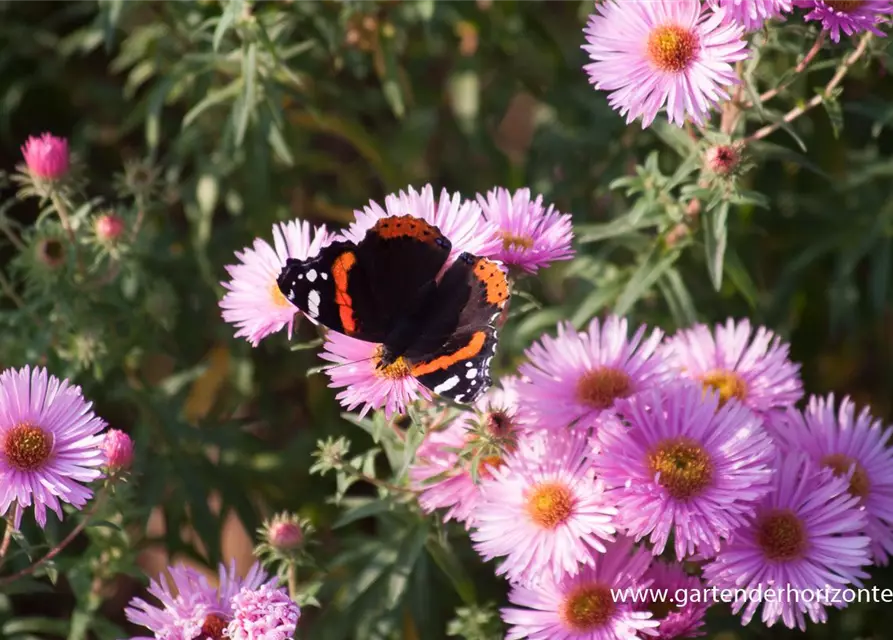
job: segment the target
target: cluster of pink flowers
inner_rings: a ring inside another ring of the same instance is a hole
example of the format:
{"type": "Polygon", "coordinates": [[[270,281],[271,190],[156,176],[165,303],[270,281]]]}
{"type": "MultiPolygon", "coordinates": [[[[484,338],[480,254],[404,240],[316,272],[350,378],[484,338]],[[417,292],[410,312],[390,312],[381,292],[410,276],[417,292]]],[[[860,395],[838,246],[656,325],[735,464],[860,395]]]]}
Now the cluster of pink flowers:
{"type": "Polygon", "coordinates": [[[640,118],[644,128],[651,124],[661,109],[665,109],[669,120],[680,126],[688,119],[702,126],[719,103],[730,100],[726,88],[740,83],[735,66],[750,56],[746,34],[761,28],[769,20],[780,18],[798,8],[804,10],[805,21],[818,21],[837,43],[842,32],[849,36],[866,31],[882,36],[879,26],[889,19],[893,6],[890,0],[606,0],[597,4],[585,30],[587,44],[583,45],[592,62],[584,67],[595,89],[610,91],[608,101],[629,123],[640,118]]]}
{"type": "MultiPolygon", "coordinates": [[[[712,329],[701,324],[669,336],[641,327],[631,332],[625,319],[611,316],[580,331],[567,324],[530,346],[519,374],[490,391],[472,410],[428,434],[409,473],[422,507],[464,523],[476,548],[485,560],[499,559],[495,572],[511,581],[510,606],[502,611],[511,638],[671,638],[697,635],[710,602],[693,598],[683,606],[617,600],[613,594],[628,587],[700,590],[746,588],[836,589],[861,585],[871,564],[886,565],[893,547],[893,451],[888,447],[891,432],[847,399],[812,398],[803,412],[794,407],[803,395],[798,366],[789,359],[789,346],[769,330],[730,320],[712,329]]],[[[804,628],[807,620],[824,622],[827,601],[734,602],[745,625],[762,605],[762,622],[804,628]]]]}
{"type": "Polygon", "coordinates": [[[172,585],[162,576],[150,583],[149,593],[159,601],[154,604],[135,597],[125,611],[128,620],[153,632],[153,636],[137,636],[132,640],[151,640],[155,638],[183,639],[204,638],[210,640],[287,640],[293,637],[300,617],[300,608],[289,596],[285,589],[278,587],[276,579],[272,579],[255,563],[243,579],[238,576],[234,564],[219,567],[217,585],[213,586],[204,575],[189,567],[178,565],[168,569],[172,585]]]}
{"type": "Polygon", "coordinates": [[[14,526],[18,528],[25,510],[33,505],[35,519],[42,528],[46,525],[48,508],[63,519],[62,504],[67,503],[78,509],[82,509],[94,493],[88,483],[103,477],[103,466],[113,475],[126,470],[133,460],[133,444],[129,436],[122,431],[113,429],[102,433],[107,424],[93,413],[91,403],[84,398],[80,388],[48,374],[45,369],[26,367],[20,370],[10,369],[0,374],[0,517],[14,507],[14,526]]]}

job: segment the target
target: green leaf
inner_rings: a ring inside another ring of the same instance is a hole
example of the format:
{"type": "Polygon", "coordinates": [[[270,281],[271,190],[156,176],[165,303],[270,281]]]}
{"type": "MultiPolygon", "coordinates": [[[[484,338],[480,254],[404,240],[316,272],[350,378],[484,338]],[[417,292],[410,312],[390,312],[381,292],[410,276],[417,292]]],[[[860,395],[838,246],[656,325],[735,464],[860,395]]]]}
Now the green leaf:
{"type": "Polygon", "coordinates": [[[675,262],[678,258],[680,252],[674,251],[664,254],[655,247],[644,258],[628,282],[623,292],[615,305],[614,310],[617,315],[626,315],[632,307],[675,262]]]}
{"type": "Polygon", "coordinates": [[[693,324],[697,321],[697,313],[691,296],[678,270],[674,267],[668,269],[658,281],[658,285],[672,315],[678,326],[687,326],[693,324]]]}
{"type": "Polygon", "coordinates": [[[606,223],[585,225],[578,225],[576,231],[578,242],[582,244],[599,241],[623,235],[646,228],[657,226],[660,221],[656,218],[641,217],[637,220],[632,220],[629,214],[606,223]]]}
{"type": "Polygon", "coordinates": [[[227,5],[217,24],[213,37],[212,45],[215,52],[218,51],[223,38],[227,32],[233,25],[238,17],[242,14],[244,4],[243,0],[230,0],[227,5]]]}
{"type": "Polygon", "coordinates": [[[237,78],[225,86],[217,88],[209,93],[189,110],[183,118],[181,127],[185,129],[191,124],[205,111],[209,108],[234,98],[237,96],[242,88],[243,81],[241,78],[237,78]]]}
{"type": "Polygon", "coordinates": [[[743,295],[751,309],[756,309],[758,304],[759,294],[756,285],[750,275],[734,247],[727,247],[724,265],[724,269],[730,280],[739,292],[743,295]]]}
{"type": "Polygon", "coordinates": [[[430,537],[426,543],[425,547],[430,556],[450,581],[463,602],[470,604],[475,604],[477,597],[474,582],[466,571],[464,566],[457,556],[445,537],[430,537]]]}
{"type": "Polygon", "coordinates": [[[339,517],[332,526],[332,529],[337,529],[362,519],[374,516],[391,511],[393,507],[393,502],[388,498],[384,498],[366,501],[358,506],[347,510],[343,513],[339,517]]]}
{"type": "Polygon", "coordinates": [[[12,620],[4,624],[2,628],[2,637],[6,637],[14,635],[28,633],[47,634],[60,637],[64,637],[67,633],[68,629],[68,622],[63,619],[54,619],[42,617],[32,617],[12,620]]]}
{"type": "Polygon", "coordinates": [[[704,235],[704,245],[709,275],[715,290],[720,290],[722,283],[724,258],[727,244],[727,221],[729,206],[728,201],[720,202],[718,207],[705,212],[704,235]]]}
{"type": "Polygon", "coordinates": [[[832,95],[826,95],[824,88],[818,89],[817,87],[816,92],[822,96],[822,104],[828,115],[829,119],[835,139],[839,139],[844,123],[842,109],[838,97],[840,90],[836,90],[832,95]]]}
{"type": "Polygon", "coordinates": [[[242,75],[243,91],[241,98],[237,103],[236,116],[235,145],[242,146],[251,116],[254,111],[256,103],[257,44],[249,42],[243,55],[242,75]]]}

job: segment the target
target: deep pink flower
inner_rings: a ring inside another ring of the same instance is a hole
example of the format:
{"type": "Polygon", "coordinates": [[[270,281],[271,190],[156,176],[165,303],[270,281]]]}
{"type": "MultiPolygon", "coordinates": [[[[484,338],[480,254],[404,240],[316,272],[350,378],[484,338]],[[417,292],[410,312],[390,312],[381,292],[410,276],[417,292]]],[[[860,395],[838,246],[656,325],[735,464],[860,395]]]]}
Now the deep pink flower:
{"type": "Polygon", "coordinates": [[[125,432],[115,429],[109,429],[106,433],[102,445],[103,451],[106,457],[107,463],[110,469],[117,471],[129,469],[132,463],[134,455],[132,439],[125,432]]]}
{"type": "Polygon", "coordinates": [[[555,261],[572,259],[574,253],[571,246],[573,235],[571,216],[557,212],[552,204],[545,208],[541,194],[532,201],[530,190],[526,188],[520,189],[513,194],[502,187],[488,192],[486,199],[479,193],[477,198],[485,218],[498,226],[502,246],[496,253],[489,255],[509,266],[515,266],[531,274],[555,261]]]}
{"type": "Polygon", "coordinates": [[[871,563],[870,540],[864,533],[867,523],[866,511],[859,508],[859,499],[848,494],[849,483],[845,477],[837,477],[828,469],[819,469],[803,454],[787,453],[777,458],[772,492],[766,497],[749,524],[738,529],[730,540],[724,544],[715,559],[704,567],[703,574],[709,586],[721,589],[777,589],[776,597],[759,599],[736,598],[732,604],[733,613],[743,611],[742,623],[747,625],[761,605],[763,623],[770,627],[781,618],[787,628],[805,630],[805,616],[817,623],[826,621],[825,606],[829,603],[822,598],[811,599],[789,596],[787,590],[802,592],[808,588],[815,597],[818,591],[842,589],[852,584],[859,586],[868,575],[861,568],[871,563]]]}
{"type": "Polygon", "coordinates": [[[705,394],[699,386],[687,384],[659,390],[653,390],[617,403],[624,420],[604,420],[594,437],[598,453],[593,462],[598,475],[610,490],[607,498],[617,506],[621,523],[636,540],[646,537],[652,542],[654,555],[661,554],[672,534],[678,560],[699,551],[707,553],[718,550],[721,540],[745,524],[769,489],[773,471],[774,446],[759,417],[738,402],[730,402],[718,409],[718,393],[705,394]]]}
{"type": "Polygon", "coordinates": [[[256,589],[243,588],[237,595],[232,598],[233,618],[228,627],[226,637],[232,640],[289,640],[293,638],[300,615],[300,608],[291,599],[283,588],[278,588],[268,583],[256,589]]]}
{"type": "Polygon", "coordinates": [[[0,493],[0,515],[5,514],[13,503],[17,503],[15,526],[19,526],[23,508],[33,505],[36,520],[42,528],[46,523],[46,508],[52,509],[62,520],[61,502],[67,502],[80,510],[94,493],[84,484],[102,477],[99,467],[106,462],[102,447],[104,436],[100,433],[106,426],[103,420],[94,415],[89,402],[84,399],[80,388],[48,374],[45,369],[26,366],[20,370],[9,369],[0,374],[0,493]]]}
{"type": "Polygon", "coordinates": [[[784,13],[792,11],[792,0],[707,0],[707,4],[713,7],[717,7],[725,12],[728,17],[740,24],[748,31],[759,30],[767,20],[780,17],[784,13]]]}
{"type": "Polygon", "coordinates": [[[651,124],[661,108],[665,107],[670,121],[681,126],[687,117],[702,126],[709,117],[711,108],[730,97],[723,87],[740,83],[732,65],[749,55],[741,26],[702,5],[700,0],[606,0],[596,5],[596,13],[590,16],[585,32],[588,44],[582,47],[593,61],[584,68],[596,89],[611,91],[608,103],[630,122],[641,117],[643,129],[651,124]]]}
{"type": "Polygon", "coordinates": [[[658,590],[664,590],[669,597],[675,598],[674,594],[683,592],[687,595],[684,602],[653,601],[646,603],[645,608],[650,611],[659,624],[655,640],[670,640],[703,636],[704,632],[700,630],[704,625],[706,613],[710,603],[700,601],[691,595],[695,593],[704,593],[705,585],[700,578],[687,574],[680,564],[671,564],[655,559],[644,576],[645,580],[651,582],[651,594],[658,590]]]}
{"type": "Polygon", "coordinates": [[[67,139],[57,137],[49,133],[44,133],[38,137],[30,136],[21,148],[28,170],[35,177],[48,180],[55,180],[60,178],[68,172],[70,159],[67,139]]]}
{"type": "Polygon", "coordinates": [[[878,27],[886,15],[893,13],[893,2],[889,0],[794,0],[794,5],[811,11],[804,16],[805,21],[820,21],[823,29],[830,32],[831,38],[834,42],[839,42],[842,33],[851,36],[863,32],[868,31],[880,37],[886,36],[878,27]]]}

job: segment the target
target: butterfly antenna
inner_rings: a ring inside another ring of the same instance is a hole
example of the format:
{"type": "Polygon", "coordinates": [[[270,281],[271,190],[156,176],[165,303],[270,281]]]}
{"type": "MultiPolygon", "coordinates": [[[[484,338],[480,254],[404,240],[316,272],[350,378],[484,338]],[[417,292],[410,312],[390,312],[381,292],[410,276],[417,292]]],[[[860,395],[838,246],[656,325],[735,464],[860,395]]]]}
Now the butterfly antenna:
{"type": "Polygon", "coordinates": [[[369,357],[335,364],[336,363],[321,366],[315,368],[315,372],[325,371],[329,371],[343,367],[368,362],[374,360],[374,355],[369,357]]]}

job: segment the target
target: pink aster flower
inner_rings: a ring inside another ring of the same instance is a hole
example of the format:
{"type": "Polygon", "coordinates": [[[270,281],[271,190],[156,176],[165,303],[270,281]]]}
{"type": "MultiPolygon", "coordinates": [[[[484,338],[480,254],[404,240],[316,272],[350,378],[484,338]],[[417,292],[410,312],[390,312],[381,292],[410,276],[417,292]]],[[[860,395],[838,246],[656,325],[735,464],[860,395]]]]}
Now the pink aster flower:
{"type": "Polygon", "coordinates": [[[256,348],[260,340],[286,327],[290,339],[298,310],[280,292],[277,280],[287,258],[305,259],[317,254],[322,246],[331,240],[323,225],[312,231],[309,223],[295,220],[272,226],[274,242],[272,247],[263,239],[256,239],[252,247],[235,254],[241,263],[225,267],[232,280],[221,283],[228,291],[220,302],[223,319],[237,327],[236,337],[245,337],[256,348]]]}
{"type": "Polygon", "coordinates": [[[454,519],[470,527],[481,495],[480,478],[489,477],[491,470],[503,465],[502,448],[513,448],[512,440],[530,425],[529,415],[518,405],[517,378],[507,377],[501,380],[499,386],[494,386],[476,402],[474,412],[466,412],[455,419],[444,429],[430,431],[417,451],[415,459],[409,470],[410,481],[419,492],[419,504],[428,514],[438,509],[448,509],[443,517],[444,521],[454,519]],[[477,483],[471,472],[471,466],[475,458],[463,459],[460,452],[479,436],[476,430],[484,432],[494,445],[483,443],[477,459],[477,483]]]}
{"type": "Polygon", "coordinates": [[[80,483],[87,483],[102,477],[100,468],[106,461],[102,447],[105,422],[93,413],[90,403],[84,399],[80,388],[48,374],[45,369],[26,367],[19,370],[9,369],[0,374],[0,493],[0,515],[4,515],[13,503],[17,503],[14,527],[19,527],[23,509],[34,504],[35,518],[42,528],[46,523],[46,508],[52,509],[62,520],[61,501],[81,509],[92,496],[92,490],[80,483]]]}
{"type": "Polygon", "coordinates": [[[233,599],[242,589],[253,590],[270,581],[257,563],[253,565],[244,579],[237,577],[234,563],[227,569],[222,563],[219,568],[218,587],[212,586],[204,575],[194,569],[181,565],[168,568],[172,584],[162,575],[156,580],[150,580],[149,593],[157,599],[158,604],[151,604],[141,598],[133,598],[125,609],[125,615],[129,621],[152,632],[153,636],[137,636],[131,640],[153,640],[158,637],[167,640],[193,640],[200,637],[221,638],[233,617],[233,599]]]}
{"type": "Polygon", "coordinates": [[[606,550],[603,542],[613,540],[617,510],[604,501],[602,483],[594,478],[585,436],[576,430],[550,434],[534,434],[535,444],[528,449],[523,446],[481,482],[481,495],[473,516],[475,530],[471,534],[475,549],[487,560],[504,557],[496,572],[514,582],[533,583],[549,575],[559,581],[563,576],[577,574],[582,566],[593,565],[597,554],[606,550]]]}
{"type": "Polygon", "coordinates": [[[69,151],[67,139],[57,137],[49,133],[44,133],[38,137],[30,136],[21,148],[29,172],[35,177],[47,180],[57,180],[66,174],[69,169],[69,151]]]}
{"type": "Polygon", "coordinates": [[[624,602],[613,595],[617,592],[649,586],[644,577],[651,557],[642,549],[635,549],[630,539],[621,538],[608,547],[605,553],[594,556],[592,566],[582,567],[578,574],[556,580],[546,572],[540,584],[533,586],[514,585],[509,594],[509,601],[516,606],[502,609],[502,618],[510,626],[505,640],[635,640],[643,635],[652,636],[658,623],[651,619],[652,615],[631,602],[624,602]]]}
{"type": "Polygon", "coordinates": [[[254,590],[243,588],[239,594],[232,598],[233,618],[228,627],[226,637],[232,640],[290,640],[294,635],[300,615],[300,609],[296,603],[292,601],[284,589],[278,588],[271,584],[265,584],[254,590]]]}
{"type": "Polygon", "coordinates": [[[582,47],[593,61],[584,67],[596,89],[611,91],[608,103],[630,122],[641,117],[643,128],[651,124],[661,108],[665,107],[670,121],[681,126],[687,116],[701,126],[708,119],[711,108],[730,97],[723,87],[740,83],[732,64],[748,57],[743,27],[708,9],[697,0],[607,0],[596,6],[596,13],[590,16],[585,32],[588,43],[582,47]]]}
{"type": "Polygon", "coordinates": [[[660,390],[653,390],[617,403],[627,425],[618,420],[605,420],[594,437],[600,453],[594,461],[597,474],[610,490],[609,497],[617,506],[622,523],[637,541],[648,535],[655,555],[662,553],[672,533],[678,560],[695,553],[701,545],[717,551],[721,538],[728,538],[736,528],[743,526],[770,487],[774,449],[772,442],[759,417],[739,403],[728,403],[720,408],[717,393],[705,394],[698,386],[687,384],[660,390]]]}
{"type": "Polygon", "coordinates": [[[803,395],[799,371],[800,366],[789,359],[789,346],[771,331],[761,326],[753,333],[749,320],[745,319],[736,323],[730,318],[725,325],[717,325],[714,334],[703,323],[679,332],[667,340],[665,354],[671,364],[683,375],[719,391],[722,402],[735,397],[748,407],[764,416],[773,409],[793,406],[803,395]]]}
{"type": "Polygon", "coordinates": [[[581,427],[590,427],[602,413],[613,409],[616,400],[664,383],[668,375],[666,364],[657,351],[663,334],[657,328],[645,339],[646,327],[641,325],[632,338],[628,337],[627,319],[611,315],[602,322],[596,317],[585,332],[577,332],[570,323],[559,324],[557,338],[546,335],[526,351],[528,361],[518,369],[529,381],[522,391],[522,402],[540,419],[542,428],[562,429],[575,422],[581,427]]]}
{"type": "Polygon", "coordinates": [[[861,586],[861,580],[869,576],[860,568],[870,563],[870,539],[863,533],[868,523],[865,510],[859,508],[859,499],[848,494],[849,483],[846,477],[837,477],[828,469],[819,469],[804,454],[788,453],[777,459],[772,491],[764,500],[750,523],[736,531],[734,537],[724,544],[715,559],[704,567],[703,574],[708,584],[719,589],[776,590],[776,597],[759,599],[735,599],[731,609],[736,613],[743,611],[742,624],[748,624],[762,603],[762,621],[769,627],[781,619],[786,627],[805,629],[805,616],[817,623],[826,621],[826,600],[801,598],[785,594],[807,590],[841,589],[851,584],[861,586]]]}
{"type": "Polygon", "coordinates": [[[645,608],[650,611],[659,624],[655,640],[668,640],[701,636],[705,633],[699,630],[703,627],[709,604],[691,596],[696,593],[704,593],[705,589],[703,581],[695,576],[688,575],[679,564],[670,564],[656,559],[645,574],[645,580],[651,582],[650,593],[662,590],[670,597],[676,598],[675,594],[686,593],[685,598],[681,601],[672,602],[667,598],[663,600],[653,600],[646,603],[645,608]]]}
{"type": "Polygon", "coordinates": [[[707,4],[714,8],[718,7],[727,16],[744,27],[748,31],[759,30],[767,20],[780,17],[783,13],[792,11],[792,0],[707,0],[707,4]]]}
{"type": "Polygon", "coordinates": [[[133,461],[133,441],[127,434],[122,431],[115,429],[109,429],[106,433],[102,444],[102,448],[109,468],[114,471],[120,471],[129,469],[133,461]]]}
{"type": "Polygon", "coordinates": [[[382,352],[381,345],[362,341],[334,332],[328,332],[320,357],[334,364],[325,369],[331,381],[329,387],[342,389],[335,398],[350,412],[361,406],[360,417],[365,416],[369,411],[383,407],[387,418],[396,413],[405,412],[407,406],[419,398],[431,399],[430,392],[413,377],[410,366],[402,359],[382,369],[376,367],[382,352]]]}
{"type": "Polygon", "coordinates": [[[571,215],[557,212],[552,205],[544,207],[541,194],[535,200],[531,200],[530,190],[526,188],[520,189],[513,194],[502,187],[488,192],[486,200],[480,193],[477,197],[485,218],[498,226],[502,247],[492,256],[509,266],[514,266],[532,273],[554,261],[567,260],[573,257],[571,245],[573,234],[571,215]]]}
{"type": "Polygon", "coordinates": [[[842,32],[848,36],[852,36],[858,33],[868,31],[880,37],[886,35],[877,27],[884,19],[884,15],[893,13],[893,2],[889,0],[794,0],[794,5],[811,11],[804,16],[805,21],[821,21],[823,29],[830,32],[831,38],[834,42],[839,42],[842,32]]]}
{"type": "Polygon", "coordinates": [[[893,430],[883,427],[880,421],[873,418],[866,407],[857,414],[854,403],[845,397],[836,411],[833,393],[826,398],[812,396],[804,414],[792,408],[776,422],[776,429],[782,442],[781,447],[789,452],[805,452],[817,465],[830,468],[836,475],[848,477],[850,494],[858,498],[867,513],[868,525],[866,532],[871,539],[875,564],[886,565],[893,550],[893,449],[889,448],[893,430]]]}
{"type": "Polygon", "coordinates": [[[437,227],[453,244],[448,263],[462,252],[488,257],[495,255],[501,248],[502,242],[496,226],[483,218],[478,204],[461,198],[460,194],[449,194],[446,190],[442,191],[439,199],[435,200],[433,189],[429,184],[417,192],[413,187],[385,197],[385,209],[372,200],[362,211],[355,211],[356,219],[342,235],[352,242],[360,242],[367,232],[381,218],[392,216],[410,215],[424,220],[437,227]]]}

